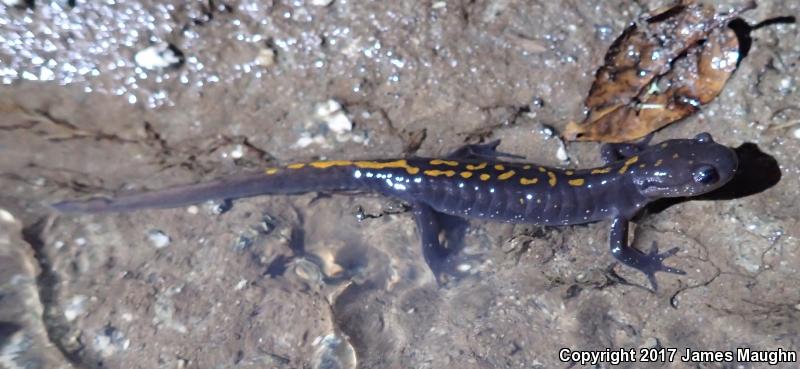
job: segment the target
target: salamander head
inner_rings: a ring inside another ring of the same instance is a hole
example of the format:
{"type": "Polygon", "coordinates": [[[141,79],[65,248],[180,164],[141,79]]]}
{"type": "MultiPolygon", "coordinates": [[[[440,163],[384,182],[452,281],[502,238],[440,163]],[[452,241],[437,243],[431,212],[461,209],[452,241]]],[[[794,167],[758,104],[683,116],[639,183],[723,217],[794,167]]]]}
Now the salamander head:
{"type": "Polygon", "coordinates": [[[650,198],[695,196],[715,190],[725,184],[732,179],[736,171],[738,164],[737,156],[731,148],[715,143],[709,133],[700,133],[693,139],[678,139],[666,141],[648,148],[639,155],[642,166],[631,166],[631,174],[635,185],[639,192],[650,198]]]}

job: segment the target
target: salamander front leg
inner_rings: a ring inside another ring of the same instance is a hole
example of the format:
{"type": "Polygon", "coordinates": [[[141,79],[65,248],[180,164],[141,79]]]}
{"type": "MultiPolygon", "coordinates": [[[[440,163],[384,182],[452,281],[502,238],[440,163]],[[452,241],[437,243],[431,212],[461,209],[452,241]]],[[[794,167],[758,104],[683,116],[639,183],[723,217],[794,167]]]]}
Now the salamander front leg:
{"type": "Polygon", "coordinates": [[[475,159],[494,160],[502,157],[514,159],[523,159],[526,157],[497,151],[496,148],[500,145],[501,141],[499,139],[483,144],[470,144],[462,146],[447,155],[447,158],[452,159],[475,159]]]}
{"type": "Polygon", "coordinates": [[[663,265],[662,261],[678,252],[678,248],[674,248],[659,254],[655,242],[649,253],[645,254],[628,245],[628,220],[621,217],[618,217],[613,220],[610,232],[610,249],[613,256],[621,263],[627,266],[637,269],[646,275],[651,285],[654,292],[657,291],[658,286],[655,274],[657,272],[663,272],[682,275],[686,274],[684,271],[663,265]]]}
{"type": "Polygon", "coordinates": [[[616,161],[623,160],[636,155],[643,150],[646,149],[654,134],[651,133],[637,143],[606,143],[601,146],[601,157],[606,164],[609,164],[616,161]]]}

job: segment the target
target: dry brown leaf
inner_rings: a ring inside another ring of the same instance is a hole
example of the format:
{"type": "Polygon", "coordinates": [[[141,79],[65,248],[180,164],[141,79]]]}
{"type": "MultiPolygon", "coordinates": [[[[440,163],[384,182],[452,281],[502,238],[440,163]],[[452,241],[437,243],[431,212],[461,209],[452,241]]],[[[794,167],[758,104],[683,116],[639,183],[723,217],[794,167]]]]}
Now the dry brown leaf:
{"type": "Polygon", "coordinates": [[[585,103],[589,111],[583,123],[569,123],[564,133],[566,140],[622,142],[642,137],[670,123],[690,115],[717,96],[734,70],[739,56],[739,45],[734,31],[722,28],[741,12],[752,8],[755,4],[750,4],[727,14],[715,14],[713,10],[701,5],[678,5],[646,19],[644,27],[631,26],[614,42],[607,53],[605,65],[598,69],[595,80],[585,103]]]}

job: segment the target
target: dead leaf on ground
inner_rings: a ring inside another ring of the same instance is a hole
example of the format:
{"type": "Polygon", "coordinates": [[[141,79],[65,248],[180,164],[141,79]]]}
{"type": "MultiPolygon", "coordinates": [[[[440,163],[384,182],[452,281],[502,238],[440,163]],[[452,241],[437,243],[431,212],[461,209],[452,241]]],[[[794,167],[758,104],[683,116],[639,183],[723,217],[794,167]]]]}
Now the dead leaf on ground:
{"type": "Polygon", "coordinates": [[[736,68],[739,56],[739,45],[735,32],[724,27],[742,12],[754,8],[754,2],[723,14],[716,14],[713,9],[699,4],[681,4],[659,12],[643,21],[643,26],[634,23],[613,43],[605,57],[605,64],[596,72],[596,77],[585,103],[588,110],[587,118],[581,123],[570,122],[563,133],[566,140],[620,142],[637,139],[695,112],[703,105],[713,100],[721,91],[730,76],[736,68]]]}

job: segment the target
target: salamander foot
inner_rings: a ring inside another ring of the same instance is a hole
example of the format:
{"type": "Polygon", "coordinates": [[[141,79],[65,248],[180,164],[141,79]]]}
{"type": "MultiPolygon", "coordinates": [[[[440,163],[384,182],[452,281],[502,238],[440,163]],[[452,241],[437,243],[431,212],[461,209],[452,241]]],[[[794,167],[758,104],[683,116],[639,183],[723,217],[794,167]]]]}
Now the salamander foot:
{"type": "Polygon", "coordinates": [[[497,151],[496,149],[502,141],[498,139],[484,144],[468,144],[460,147],[447,155],[447,158],[453,159],[472,160],[496,160],[500,158],[523,159],[526,157],[513,154],[497,151]]]}
{"type": "Polygon", "coordinates": [[[653,292],[656,292],[658,288],[658,284],[655,275],[656,272],[663,272],[673,274],[684,275],[687,273],[682,270],[664,265],[662,261],[676,254],[680,249],[676,247],[661,253],[658,252],[657,242],[653,241],[652,247],[648,253],[643,255],[634,263],[628,265],[633,267],[645,274],[652,287],[653,292]]]}

